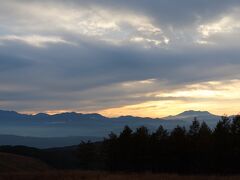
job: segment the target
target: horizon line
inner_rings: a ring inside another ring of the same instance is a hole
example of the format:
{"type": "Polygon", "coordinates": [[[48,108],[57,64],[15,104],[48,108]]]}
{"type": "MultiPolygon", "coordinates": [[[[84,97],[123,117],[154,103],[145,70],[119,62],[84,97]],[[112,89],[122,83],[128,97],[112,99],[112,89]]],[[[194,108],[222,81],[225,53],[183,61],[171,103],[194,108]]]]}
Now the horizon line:
{"type": "MultiPolygon", "coordinates": [[[[97,114],[107,118],[116,118],[129,116],[134,117],[144,118],[159,119],[163,119],[167,117],[176,116],[181,114],[185,112],[191,112],[189,111],[198,112],[207,112],[211,114],[211,115],[220,116],[228,116],[226,117],[234,116],[234,114],[230,115],[228,115],[225,113],[222,115],[211,113],[210,111],[202,110],[195,110],[191,109],[180,112],[176,114],[170,115],[172,114],[166,115],[168,116],[158,117],[140,116],[130,115],[132,114],[127,115],[113,116],[106,116],[100,113],[96,112],[89,112],[71,111],[65,111],[59,110],[59,112],[55,111],[52,113],[48,112],[50,111],[43,112],[39,111],[39,112],[22,111],[12,110],[4,109],[0,109],[0,111],[16,112],[16,113],[24,115],[30,115],[34,116],[38,114],[44,114],[52,116],[52,115],[56,115],[61,114],[68,113],[85,114],[83,115],[92,114],[97,114]]],[[[235,115],[237,115],[236,113],[235,115]]]]}

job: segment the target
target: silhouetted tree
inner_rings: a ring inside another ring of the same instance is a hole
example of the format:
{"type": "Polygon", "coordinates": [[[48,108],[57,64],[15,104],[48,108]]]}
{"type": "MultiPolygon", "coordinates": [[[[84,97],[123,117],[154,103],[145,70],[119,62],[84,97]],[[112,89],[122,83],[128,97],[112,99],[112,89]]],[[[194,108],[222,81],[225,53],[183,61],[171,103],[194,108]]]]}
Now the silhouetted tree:
{"type": "Polygon", "coordinates": [[[124,138],[130,138],[130,136],[131,136],[133,131],[132,130],[129,126],[125,126],[123,130],[120,134],[119,138],[121,139],[124,138]]]}
{"type": "Polygon", "coordinates": [[[140,171],[145,169],[149,169],[147,168],[151,165],[149,165],[150,157],[150,137],[148,129],[146,127],[142,126],[142,127],[137,128],[134,134],[134,144],[135,152],[133,152],[134,158],[135,156],[134,162],[136,170],[140,171]]]}
{"type": "Polygon", "coordinates": [[[197,135],[198,136],[200,128],[200,124],[198,120],[196,119],[198,118],[194,118],[194,122],[193,120],[192,125],[191,124],[189,130],[188,135],[193,137],[194,139],[197,135]]]}
{"type": "Polygon", "coordinates": [[[226,150],[230,145],[231,141],[230,137],[231,133],[231,119],[228,117],[227,116],[223,116],[221,121],[218,122],[215,129],[213,134],[214,134],[216,148],[221,148],[222,150],[226,150]]]}
{"type": "Polygon", "coordinates": [[[199,127],[198,140],[197,142],[198,144],[197,148],[200,150],[206,151],[210,150],[211,147],[210,147],[212,143],[212,131],[205,122],[202,122],[200,128],[199,127]]]}
{"type": "Polygon", "coordinates": [[[240,136],[240,115],[238,115],[234,117],[232,123],[231,128],[231,132],[233,135],[240,136]]]}
{"type": "Polygon", "coordinates": [[[200,138],[208,138],[212,135],[212,131],[205,122],[202,122],[199,130],[199,134],[200,138]]]}
{"type": "Polygon", "coordinates": [[[231,135],[232,142],[231,153],[232,157],[231,162],[232,160],[232,168],[236,168],[240,169],[240,164],[239,166],[240,158],[240,115],[238,115],[234,117],[232,121],[231,127],[231,131],[232,137],[231,135]]]}
{"type": "Polygon", "coordinates": [[[223,116],[221,121],[218,122],[214,131],[214,135],[219,138],[225,138],[227,136],[231,133],[231,121],[229,117],[225,116],[223,116]]]}
{"type": "Polygon", "coordinates": [[[185,128],[186,127],[177,126],[176,129],[175,127],[171,133],[171,138],[174,140],[183,140],[184,141],[186,137],[187,132],[185,128]]]}
{"type": "Polygon", "coordinates": [[[230,160],[231,159],[230,156],[232,147],[231,128],[231,120],[229,117],[225,116],[223,116],[221,120],[217,123],[216,127],[213,133],[214,137],[214,152],[215,150],[214,157],[215,158],[214,160],[216,163],[216,169],[221,170],[225,172],[229,171],[230,169],[225,168],[224,171],[222,168],[222,163],[228,164],[231,163],[230,160]]]}
{"type": "MultiPolygon", "coordinates": [[[[199,123],[196,118],[195,118],[187,131],[185,127],[178,126],[168,133],[168,132],[162,125],[154,132],[150,133],[146,127],[142,126],[133,131],[130,127],[126,126],[120,134],[118,135],[111,133],[108,138],[104,140],[102,148],[106,170],[135,171],[173,172],[195,173],[204,172],[204,173],[211,172],[219,172],[223,173],[232,172],[240,172],[240,116],[237,116],[232,119],[228,117],[223,117],[217,124],[215,128],[212,131],[205,122],[199,123]]],[[[80,151],[82,162],[87,162],[86,167],[90,167],[89,163],[94,162],[97,154],[96,149],[88,143],[86,143],[81,145],[80,151]]]]}
{"type": "Polygon", "coordinates": [[[168,156],[169,151],[168,148],[169,134],[167,130],[162,126],[159,126],[159,127],[156,131],[152,133],[151,138],[151,154],[152,170],[155,171],[164,171],[168,170],[168,166],[170,166],[170,162],[168,156]]]}
{"type": "Polygon", "coordinates": [[[162,140],[165,140],[168,136],[169,135],[167,130],[164,129],[163,126],[158,126],[160,127],[156,130],[157,131],[152,134],[152,139],[153,137],[154,141],[158,141],[158,142],[162,140]]]}

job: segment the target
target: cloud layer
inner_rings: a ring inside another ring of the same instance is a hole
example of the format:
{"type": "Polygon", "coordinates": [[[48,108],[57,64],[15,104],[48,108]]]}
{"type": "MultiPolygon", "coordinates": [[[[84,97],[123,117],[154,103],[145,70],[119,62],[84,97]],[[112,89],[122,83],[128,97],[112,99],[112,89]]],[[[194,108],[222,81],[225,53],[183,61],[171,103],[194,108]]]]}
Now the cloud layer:
{"type": "Polygon", "coordinates": [[[13,0],[9,1],[1,1],[0,18],[0,107],[25,112],[50,112],[65,111],[100,112],[110,116],[122,114],[131,114],[145,116],[161,116],[187,109],[205,109],[206,107],[215,113],[238,113],[236,109],[240,107],[239,98],[236,91],[240,86],[238,82],[240,78],[240,54],[239,50],[240,44],[240,3],[235,0],[226,1],[208,0],[199,1],[187,0],[180,1],[174,0],[156,0],[150,2],[146,0],[118,1],[91,0],[87,1],[57,1],[53,0],[45,1],[13,0]],[[236,108],[229,107],[232,102],[236,108]],[[145,108],[143,113],[137,109],[145,108]],[[214,85],[218,89],[211,89],[214,85]],[[193,92],[190,87],[197,90],[193,92]],[[211,82],[217,83],[210,86],[211,82]],[[207,88],[202,84],[208,84],[207,88]],[[234,97],[228,96],[234,93],[234,97]]]}

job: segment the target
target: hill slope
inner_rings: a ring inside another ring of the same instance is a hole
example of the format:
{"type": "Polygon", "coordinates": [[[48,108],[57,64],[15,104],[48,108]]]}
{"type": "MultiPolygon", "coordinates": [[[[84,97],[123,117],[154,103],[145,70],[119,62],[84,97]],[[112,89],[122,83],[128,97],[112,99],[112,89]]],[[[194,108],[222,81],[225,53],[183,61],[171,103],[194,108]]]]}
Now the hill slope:
{"type": "Polygon", "coordinates": [[[6,172],[31,172],[46,171],[50,169],[47,165],[39,160],[32,158],[22,156],[6,153],[0,153],[0,171],[1,173],[6,172]]]}

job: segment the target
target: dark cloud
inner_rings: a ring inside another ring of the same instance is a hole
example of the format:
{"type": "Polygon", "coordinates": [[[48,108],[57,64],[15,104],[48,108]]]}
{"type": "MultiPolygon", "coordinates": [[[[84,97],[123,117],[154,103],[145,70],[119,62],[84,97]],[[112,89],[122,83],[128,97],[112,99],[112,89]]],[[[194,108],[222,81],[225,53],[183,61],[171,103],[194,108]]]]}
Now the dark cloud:
{"type": "MultiPolygon", "coordinates": [[[[240,5],[238,0],[221,1],[217,0],[204,0],[200,1],[196,0],[184,0],[180,2],[177,0],[152,0],[151,2],[147,0],[134,0],[130,1],[126,0],[118,1],[94,0],[85,1],[81,0],[68,1],[68,3],[61,1],[71,6],[77,6],[75,5],[91,7],[96,5],[118,10],[125,11],[130,11],[137,14],[146,14],[152,18],[159,23],[164,23],[164,25],[183,26],[196,23],[197,20],[206,21],[210,19],[214,19],[232,10],[232,8],[237,7],[240,5]]],[[[53,3],[56,1],[50,1],[53,3]]]]}

